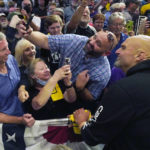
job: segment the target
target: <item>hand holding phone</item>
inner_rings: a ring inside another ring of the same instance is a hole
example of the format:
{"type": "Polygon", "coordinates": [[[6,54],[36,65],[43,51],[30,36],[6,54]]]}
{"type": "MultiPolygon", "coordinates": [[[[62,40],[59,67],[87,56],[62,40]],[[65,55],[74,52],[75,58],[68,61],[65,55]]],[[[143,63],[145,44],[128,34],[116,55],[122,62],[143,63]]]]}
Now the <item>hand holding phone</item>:
{"type": "Polygon", "coordinates": [[[68,57],[66,57],[64,63],[64,65],[70,65],[71,63],[70,58],[68,57]]]}
{"type": "Polygon", "coordinates": [[[26,30],[28,30],[30,24],[34,16],[35,15],[31,15],[27,22],[25,26],[26,26],[26,30]]]}

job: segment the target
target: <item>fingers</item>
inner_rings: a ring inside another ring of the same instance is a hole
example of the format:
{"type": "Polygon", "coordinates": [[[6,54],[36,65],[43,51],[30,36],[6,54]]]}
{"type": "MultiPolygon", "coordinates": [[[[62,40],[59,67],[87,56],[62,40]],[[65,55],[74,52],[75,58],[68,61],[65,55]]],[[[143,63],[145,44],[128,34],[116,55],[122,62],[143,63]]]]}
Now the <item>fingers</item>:
{"type": "Polygon", "coordinates": [[[79,75],[79,76],[84,78],[88,81],[90,77],[88,73],[89,71],[90,70],[86,70],[82,71],[79,75]]]}
{"type": "Polygon", "coordinates": [[[27,91],[23,92],[21,92],[18,97],[20,98],[18,99],[22,102],[25,102],[29,97],[29,95],[27,91]]]}
{"type": "Polygon", "coordinates": [[[27,126],[30,127],[34,125],[35,121],[36,120],[32,117],[28,119],[28,121],[27,126]]]}
{"type": "Polygon", "coordinates": [[[29,118],[33,116],[32,115],[28,113],[27,113],[23,115],[25,118],[29,118]]]}
{"type": "Polygon", "coordinates": [[[35,119],[31,116],[33,115],[26,113],[28,114],[24,114],[23,117],[23,121],[25,124],[26,125],[29,127],[33,126],[34,122],[35,124],[35,119]]]}
{"type": "Polygon", "coordinates": [[[33,30],[30,26],[27,31],[24,20],[22,20],[18,22],[20,23],[17,24],[17,29],[20,35],[24,37],[26,37],[30,35],[33,30]]]}
{"type": "Polygon", "coordinates": [[[71,72],[70,67],[70,65],[65,65],[62,67],[61,68],[64,74],[64,77],[68,77],[69,76],[71,72]]]}

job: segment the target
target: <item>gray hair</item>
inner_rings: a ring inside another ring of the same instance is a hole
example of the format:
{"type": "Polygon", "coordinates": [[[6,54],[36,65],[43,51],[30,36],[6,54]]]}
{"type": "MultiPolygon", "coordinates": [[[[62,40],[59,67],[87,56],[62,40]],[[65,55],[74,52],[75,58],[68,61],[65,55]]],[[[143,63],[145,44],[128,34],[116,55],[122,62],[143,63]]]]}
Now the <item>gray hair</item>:
{"type": "Polygon", "coordinates": [[[64,10],[61,8],[56,8],[52,10],[54,11],[52,12],[61,12],[64,17],[64,10]]]}
{"type": "Polygon", "coordinates": [[[1,32],[0,33],[0,41],[7,39],[6,38],[5,34],[1,32]]]}
{"type": "Polygon", "coordinates": [[[126,7],[125,3],[121,2],[123,3],[116,3],[112,4],[110,8],[111,10],[112,11],[116,9],[121,9],[122,7],[126,7]]]}
{"type": "Polygon", "coordinates": [[[124,15],[120,12],[114,12],[114,14],[113,12],[109,18],[108,23],[109,25],[113,24],[116,19],[121,19],[122,20],[124,25],[126,24],[126,21],[124,15]]]}

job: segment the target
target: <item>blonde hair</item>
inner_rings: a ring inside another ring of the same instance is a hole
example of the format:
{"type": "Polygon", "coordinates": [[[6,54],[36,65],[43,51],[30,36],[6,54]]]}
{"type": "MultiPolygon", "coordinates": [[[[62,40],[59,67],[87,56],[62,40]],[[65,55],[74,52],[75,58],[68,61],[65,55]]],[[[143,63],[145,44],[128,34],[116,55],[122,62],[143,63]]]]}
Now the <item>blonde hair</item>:
{"type": "Polygon", "coordinates": [[[15,48],[15,57],[19,66],[22,66],[23,64],[23,54],[26,49],[31,46],[35,47],[35,45],[34,45],[29,41],[25,39],[22,39],[18,41],[15,48]]]}
{"type": "Polygon", "coordinates": [[[6,37],[4,33],[0,32],[0,41],[2,41],[6,39],[6,37]]]}
{"type": "Polygon", "coordinates": [[[44,26],[45,24],[45,29],[46,29],[54,23],[60,23],[60,24],[62,28],[64,24],[63,23],[61,18],[59,17],[61,16],[55,15],[49,15],[51,16],[47,16],[45,19],[45,23],[44,26]]]}
{"type": "Polygon", "coordinates": [[[109,18],[108,23],[109,25],[113,24],[116,19],[121,19],[124,25],[126,24],[126,21],[123,14],[120,12],[114,12],[114,14],[113,12],[109,18]]]}

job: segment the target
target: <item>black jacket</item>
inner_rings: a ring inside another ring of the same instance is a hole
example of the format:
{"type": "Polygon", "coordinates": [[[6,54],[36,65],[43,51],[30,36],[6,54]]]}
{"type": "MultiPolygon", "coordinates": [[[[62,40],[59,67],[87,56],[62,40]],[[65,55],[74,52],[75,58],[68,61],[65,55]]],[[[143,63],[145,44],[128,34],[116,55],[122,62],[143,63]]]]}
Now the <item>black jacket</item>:
{"type": "Polygon", "coordinates": [[[105,144],[104,150],[150,150],[150,60],[148,60],[138,64],[132,68],[127,72],[127,77],[119,81],[112,85],[108,91],[104,96],[96,113],[94,118],[90,121],[86,125],[82,127],[81,132],[84,139],[87,144],[91,145],[95,145],[99,143],[105,144]]]}

